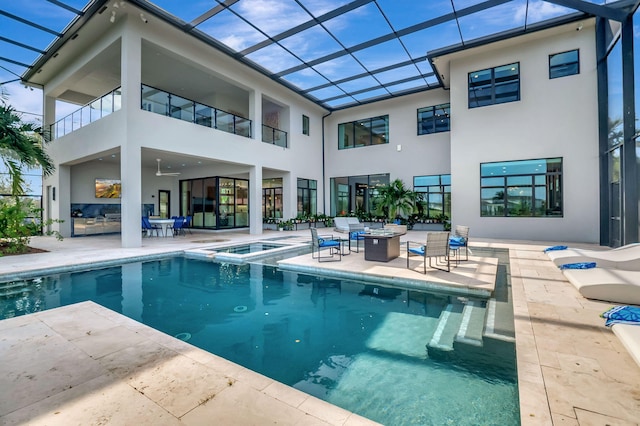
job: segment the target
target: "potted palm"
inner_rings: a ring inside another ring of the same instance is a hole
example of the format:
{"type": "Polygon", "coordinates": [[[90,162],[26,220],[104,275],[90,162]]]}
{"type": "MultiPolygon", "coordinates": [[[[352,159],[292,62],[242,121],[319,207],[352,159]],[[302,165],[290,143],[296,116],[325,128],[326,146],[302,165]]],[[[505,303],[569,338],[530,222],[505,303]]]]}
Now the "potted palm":
{"type": "Polygon", "coordinates": [[[383,216],[390,222],[397,220],[401,220],[414,213],[416,205],[419,200],[419,194],[405,187],[404,183],[401,179],[396,179],[389,184],[378,188],[378,196],[376,206],[376,214],[383,216]]]}

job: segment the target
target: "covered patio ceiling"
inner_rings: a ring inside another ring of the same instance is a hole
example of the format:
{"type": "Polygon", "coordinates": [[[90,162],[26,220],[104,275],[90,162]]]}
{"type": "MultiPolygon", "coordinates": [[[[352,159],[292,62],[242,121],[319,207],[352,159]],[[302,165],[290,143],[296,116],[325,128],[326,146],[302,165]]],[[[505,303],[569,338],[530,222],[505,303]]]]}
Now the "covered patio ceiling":
{"type": "Polygon", "coordinates": [[[329,110],[335,110],[406,94],[442,87],[442,81],[434,71],[428,52],[462,49],[594,16],[621,21],[638,6],[639,0],[603,0],[432,0],[426,1],[398,0],[219,0],[208,2],[180,2],[172,0],[29,0],[0,3],[0,85],[18,81],[29,84],[42,64],[56,53],[97,12],[115,19],[123,9],[133,6],[141,8],[140,20],[161,19],[226,53],[329,110]]]}

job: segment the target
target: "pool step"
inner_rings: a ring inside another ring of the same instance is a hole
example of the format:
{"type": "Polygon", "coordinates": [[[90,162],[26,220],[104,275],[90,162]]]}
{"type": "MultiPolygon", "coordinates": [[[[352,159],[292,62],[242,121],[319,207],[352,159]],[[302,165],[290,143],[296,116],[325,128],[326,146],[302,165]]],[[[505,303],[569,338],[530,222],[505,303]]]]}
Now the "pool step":
{"type": "Polygon", "coordinates": [[[466,344],[479,347],[483,345],[483,333],[485,325],[486,306],[484,302],[478,301],[468,301],[464,306],[461,324],[454,340],[455,344],[466,344]]]}
{"type": "Polygon", "coordinates": [[[427,350],[430,356],[436,355],[445,352],[453,351],[453,343],[462,321],[463,313],[463,305],[459,304],[448,304],[441,312],[435,331],[431,339],[427,345],[427,350]]]}

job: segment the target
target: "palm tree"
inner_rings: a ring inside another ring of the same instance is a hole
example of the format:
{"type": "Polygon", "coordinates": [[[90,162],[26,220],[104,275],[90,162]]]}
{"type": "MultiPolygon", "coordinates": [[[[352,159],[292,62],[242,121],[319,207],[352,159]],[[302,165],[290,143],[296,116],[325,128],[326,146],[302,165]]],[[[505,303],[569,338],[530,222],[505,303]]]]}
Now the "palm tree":
{"type": "Polygon", "coordinates": [[[397,179],[387,185],[378,188],[378,198],[376,212],[379,215],[386,215],[389,220],[392,220],[399,216],[405,217],[414,212],[416,205],[419,200],[419,194],[409,189],[405,188],[403,180],[397,179]]]}
{"type": "Polygon", "coordinates": [[[19,114],[13,107],[7,104],[5,94],[0,92],[0,156],[8,171],[11,182],[11,193],[16,196],[24,194],[24,181],[22,177],[22,167],[41,167],[45,176],[51,175],[55,169],[53,162],[44,149],[44,144],[47,140],[46,135],[42,128],[32,123],[24,123],[19,114]]]}

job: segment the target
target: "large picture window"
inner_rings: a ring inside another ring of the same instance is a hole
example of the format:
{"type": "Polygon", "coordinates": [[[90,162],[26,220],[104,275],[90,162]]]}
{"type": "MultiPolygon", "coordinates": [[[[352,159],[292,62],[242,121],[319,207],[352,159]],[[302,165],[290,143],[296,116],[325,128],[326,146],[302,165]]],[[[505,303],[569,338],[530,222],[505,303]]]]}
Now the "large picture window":
{"type": "Polygon", "coordinates": [[[481,217],[559,217],[563,216],[562,193],[562,159],[558,158],[488,163],[481,164],[481,217]]]}
{"type": "Polygon", "coordinates": [[[468,100],[469,108],[481,107],[496,104],[518,101],[520,100],[520,94],[519,63],[515,63],[472,72],[468,74],[468,100]]]}
{"type": "Polygon", "coordinates": [[[385,144],[389,143],[389,124],[388,115],[344,123],[338,124],[338,149],[347,149],[365,146],[374,145],[385,144]]]}
{"type": "Polygon", "coordinates": [[[413,180],[413,187],[414,192],[421,194],[423,202],[420,205],[419,209],[422,216],[427,219],[437,219],[443,214],[450,218],[451,216],[451,175],[431,175],[429,176],[416,176],[413,180]]]}
{"type": "Polygon", "coordinates": [[[450,130],[450,103],[437,105],[418,109],[418,135],[428,134],[442,132],[446,132],[450,130]]]}

